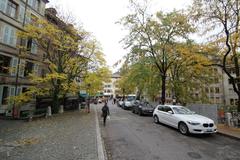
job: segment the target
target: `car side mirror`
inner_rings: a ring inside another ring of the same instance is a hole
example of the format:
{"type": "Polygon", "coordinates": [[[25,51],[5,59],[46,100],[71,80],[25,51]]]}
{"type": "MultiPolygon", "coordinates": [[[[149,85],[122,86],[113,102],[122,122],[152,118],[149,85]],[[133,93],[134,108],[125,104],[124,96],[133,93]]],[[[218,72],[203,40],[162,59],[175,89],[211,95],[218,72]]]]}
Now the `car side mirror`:
{"type": "Polygon", "coordinates": [[[168,113],[173,114],[173,111],[168,111],[168,113]]]}

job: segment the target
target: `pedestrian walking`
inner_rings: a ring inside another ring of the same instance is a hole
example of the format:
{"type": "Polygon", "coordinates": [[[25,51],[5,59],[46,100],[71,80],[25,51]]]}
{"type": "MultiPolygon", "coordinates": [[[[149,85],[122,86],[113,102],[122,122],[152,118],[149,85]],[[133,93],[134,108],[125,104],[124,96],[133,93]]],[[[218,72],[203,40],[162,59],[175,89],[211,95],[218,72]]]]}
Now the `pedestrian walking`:
{"type": "Polygon", "coordinates": [[[87,113],[90,113],[90,98],[87,98],[86,103],[86,108],[87,106],[86,110],[87,108],[87,113]]]}
{"type": "Polygon", "coordinates": [[[114,98],[113,101],[114,105],[116,102],[116,98],[114,98]]]}
{"type": "Polygon", "coordinates": [[[107,115],[108,116],[110,116],[109,108],[107,104],[107,102],[105,102],[104,106],[102,108],[102,114],[104,127],[106,124],[107,115]]]}

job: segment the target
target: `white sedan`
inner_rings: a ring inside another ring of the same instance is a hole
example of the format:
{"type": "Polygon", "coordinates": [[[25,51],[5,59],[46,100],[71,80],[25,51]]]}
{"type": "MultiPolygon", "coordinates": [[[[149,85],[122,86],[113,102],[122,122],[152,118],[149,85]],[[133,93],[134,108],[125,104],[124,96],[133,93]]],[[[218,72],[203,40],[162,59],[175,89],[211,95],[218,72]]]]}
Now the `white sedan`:
{"type": "Polygon", "coordinates": [[[217,131],[216,124],[215,126],[214,121],[206,117],[196,114],[188,109],[182,106],[170,105],[158,105],[155,109],[153,115],[154,121],[155,123],[159,123],[159,122],[173,127],[178,129],[181,133],[185,135],[189,133],[199,134],[203,134],[205,133],[209,134],[212,133],[216,133],[217,131]]]}

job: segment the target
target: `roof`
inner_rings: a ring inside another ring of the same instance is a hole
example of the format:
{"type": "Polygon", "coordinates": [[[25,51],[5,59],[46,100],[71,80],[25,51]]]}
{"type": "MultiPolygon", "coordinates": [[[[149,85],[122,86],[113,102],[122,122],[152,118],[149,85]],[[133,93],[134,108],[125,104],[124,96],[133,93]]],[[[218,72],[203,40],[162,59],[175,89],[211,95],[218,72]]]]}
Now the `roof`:
{"type": "MultiPolygon", "coordinates": [[[[173,107],[183,107],[185,106],[175,105],[164,104],[164,106],[168,106],[172,108],[173,107]]],[[[162,104],[157,105],[160,106],[158,105],[163,106],[162,104]]]]}

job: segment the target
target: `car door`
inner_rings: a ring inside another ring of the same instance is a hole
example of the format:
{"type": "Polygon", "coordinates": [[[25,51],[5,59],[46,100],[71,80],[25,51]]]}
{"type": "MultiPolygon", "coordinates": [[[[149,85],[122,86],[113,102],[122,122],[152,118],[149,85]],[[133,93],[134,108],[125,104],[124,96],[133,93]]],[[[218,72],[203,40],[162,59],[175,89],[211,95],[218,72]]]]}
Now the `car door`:
{"type": "Polygon", "coordinates": [[[157,111],[158,118],[161,123],[166,123],[164,117],[163,117],[164,115],[163,111],[164,113],[164,106],[160,105],[157,107],[156,113],[157,111]]]}
{"type": "Polygon", "coordinates": [[[177,127],[176,121],[177,121],[173,111],[171,108],[172,107],[166,106],[164,106],[164,110],[165,112],[164,117],[167,124],[173,127],[177,127]]]}

